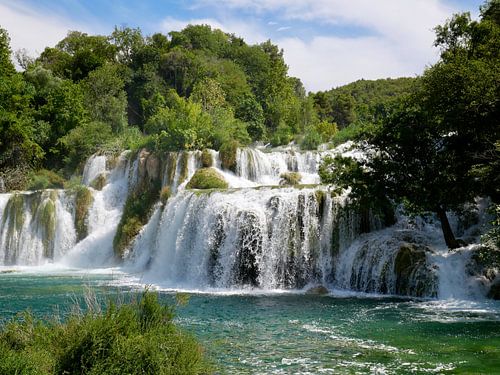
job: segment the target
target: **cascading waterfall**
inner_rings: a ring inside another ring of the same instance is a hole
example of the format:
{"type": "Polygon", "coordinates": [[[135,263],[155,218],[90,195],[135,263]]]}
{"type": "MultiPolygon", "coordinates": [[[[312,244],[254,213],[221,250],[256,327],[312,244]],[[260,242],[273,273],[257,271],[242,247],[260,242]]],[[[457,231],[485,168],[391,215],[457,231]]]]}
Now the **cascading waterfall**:
{"type": "MultiPolygon", "coordinates": [[[[333,259],[340,248],[337,243],[347,244],[345,237],[340,241],[332,241],[334,220],[332,216],[333,206],[346,207],[346,197],[331,197],[331,193],[323,188],[311,189],[296,189],[292,188],[276,189],[265,188],[261,189],[243,189],[230,192],[197,193],[183,192],[175,196],[164,206],[158,205],[150,221],[134,244],[127,265],[135,271],[145,271],[144,279],[172,287],[180,286],[202,288],[206,287],[227,288],[242,286],[257,286],[264,289],[301,288],[310,283],[332,284],[333,259]]],[[[357,223],[346,216],[336,218],[336,234],[350,233],[353,239],[359,228],[343,228],[357,223]]]]}
{"type": "Polygon", "coordinates": [[[226,179],[230,188],[225,191],[189,191],[184,187],[198,169],[202,167],[202,151],[173,152],[157,155],[142,151],[136,154],[125,152],[118,156],[93,155],[86,163],[81,186],[76,190],[53,190],[0,194],[0,266],[27,265],[38,266],[50,262],[68,267],[91,268],[116,265],[113,242],[127,196],[145,181],[159,181],[160,186],[169,188],[170,199],[156,204],[147,223],[125,252],[123,270],[140,275],[141,281],[173,288],[224,288],[299,289],[320,284],[333,288],[375,293],[447,298],[479,298],[486,294],[485,289],[492,279],[490,271],[471,271],[477,246],[468,246],[450,254],[444,246],[437,223],[423,222],[417,225],[400,215],[397,224],[385,229],[383,221],[368,211],[353,207],[345,195],[338,196],[319,184],[318,166],[324,154],[349,153],[347,146],[336,150],[302,152],[289,149],[271,151],[247,148],[237,150],[235,172],[222,169],[218,151],[209,150],[214,168],[226,179]],[[305,187],[280,187],[282,173],[298,172],[305,187]]]}
{"type": "Polygon", "coordinates": [[[64,190],[47,190],[30,193],[24,193],[2,194],[0,201],[0,212],[2,216],[0,224],[0,264],[13,265],[39,265],[48,260],[57,260],[75,244],[75,231],[73,226],[70,199],[64,190]]]}

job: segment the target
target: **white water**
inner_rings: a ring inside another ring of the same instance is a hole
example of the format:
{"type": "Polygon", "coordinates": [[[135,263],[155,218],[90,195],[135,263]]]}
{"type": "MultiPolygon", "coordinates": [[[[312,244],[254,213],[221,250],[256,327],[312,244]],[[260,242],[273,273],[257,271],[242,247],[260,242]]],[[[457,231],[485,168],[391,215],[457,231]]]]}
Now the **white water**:
{"type": "MultiPolygon", "coordinates": [[[[474,245],[450,254],[444,245],[437,222],[414,222],[401,215],[396,226],[378,231],[383,225],[372,215],[366,217],[349,206],[347,197],[333,197],[325,187],[277,187],[284,172],[300,172],[303,184],[315,184],[319,182],[317,170],[322,155],[338,153],[361,157],[341,146],[338,150],[319,152],[300,152],[289,149],[269,152],[256,149],[238,149],[236,173],[222,169],[218,152],[211,151],[215,166],[232,188],[225,192],[193,192],[185,190],[185,185],[201,165],[201,152],[169,153],[161,164],[160,178],[163,186],[169,186],[173,194],[166,204],[157,204],[148,222],[129,249],[123,270],[136,276],[136,282],[155,284],[166,288],[200,290],[212,289],[221,290],[256,288],[267,291],[302,288],[321,284],[337,290],[439,297],[443,299],[478,299],[485,295],[489,281],[477,275],[473,277],[466,273],[474,245]],[[408,269],[398,270],[396,258],[407,244],[413,246],[410,251],[418,262],[408,269]],[[371,233],[360,234],[363,229],[371,229],[371,233]]],[[[62,190],[30,193],[0,194],[0,265],[8,266],[17,265],[44,266],[48,263],[64,267],[94,269],[116,265],[112,243],[127,195],[150,172],[145,166],[140,173],[140,163],[148,163],[123,153],[111,171],[106,156],[92,156],[84,168],[83,184],[88,185],[94,199],[88,211],[88,235],[77,244],[74,221],[75,214],[74,194],[62,190]],[[40,207],[53,203],[55,208],[53,227],[44,225],[40,207]],[[105,187],[98,191],[89,186],[100,175],[107,175],[105,187]],[[22,206],[23,220],[17,220],[14,196],[22,206]]]]}

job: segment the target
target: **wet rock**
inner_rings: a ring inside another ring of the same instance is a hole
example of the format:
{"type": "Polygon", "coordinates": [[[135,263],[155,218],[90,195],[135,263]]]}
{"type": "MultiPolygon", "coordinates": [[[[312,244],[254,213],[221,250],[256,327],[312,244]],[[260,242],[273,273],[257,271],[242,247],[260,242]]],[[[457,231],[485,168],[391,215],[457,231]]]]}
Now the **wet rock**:
{"type": "Polygon", "coordinates": [[[324,286],[323,285],[319,285],[319,286],[312,287],[307,290],[306,293],[306,294],[313,295],[324,295],[329,294],[329,290],[324,286]]]}
{"type": "Polygon", "coordinates": [[[433,251],[424,245],[412,243],[403,243],[400,247],[395,258],[394,265],[394,271],[396,279],[396,294],[403,295],[410,295],[419,297],[428,296],[433,294],[432,290],[435,283],[435,276],[432,270],[427,263],[426,253],[433,251]]]}
{"type": "Polygon", "coordinates": [[[151,154],[147,157],[146,162],[146,171],[147,175],[150,180],[155,180],[159,178],[160,174],[160,166],[161,164],[159,159],[155,154],[151,154]]]}
{"type": "Polygon", "coordinates": [[[149,155],[151,154],[143,148],[139,153],[138,158],[138,175],[140,179],[144,179],[147,173],[146,163],[149,155]]]}
{"type": "Polygon", "coordinates": [[[107,183],[107,175],[104,173],[102,173],[98,175],[90,184],[91,187],[97,190],[102,190],[103,188],[107,183]]]}
{"type": "Polygon", "coordinates": [[[499,278],[494,282],[493,282],[491,286],[487,295],[488,298],[496,300],[500,300],[500,278],[499,278]]]}

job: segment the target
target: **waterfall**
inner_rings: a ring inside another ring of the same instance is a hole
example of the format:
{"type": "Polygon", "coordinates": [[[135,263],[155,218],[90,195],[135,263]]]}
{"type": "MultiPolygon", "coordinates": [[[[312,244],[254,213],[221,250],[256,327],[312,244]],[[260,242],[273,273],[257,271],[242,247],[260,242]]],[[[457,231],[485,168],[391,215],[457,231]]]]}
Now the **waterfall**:
{"type": "Polygon", "coordinates": [[[106,171],[109,175],[108,182],[100,191],[89,187],[92,194],[92,203],[88,209],[87,222],[88,233],[86,237],[76,244],[65,256],[61,261],[64,265],[79,267],[100,267],[114,264],[113,243],[113,239],[119,222],[121,218],[123,207],[130,187],[137,183],[137,171],[138,169],[137,160],[131,162],[128,152],[124,152],[119,157],[116,165],[112,171],[106,171]]]}
{"type": "MultiPolygon", "coordinates": [[[[216,191],[193,191],[186,188],[187,183],[204,162],[202,151],[169,152],[160,155],[142,150],[136,153],[124,152],[120,156],[92,155],[85,165],[81,186],[68,190],[50,190],[0,194],[0,266],[42,266],[49,262],[72,268],[98,268],[118,265],[112,244],[128,198],[140,195],[144,186],[169,188],[170,198],[152,205],[150,213],[140,218],[145,225],[124,251],[123,270],[139,277],[141,281],[170,288],[219,289],[258,288],[263,290],[286,289],[302,289],[321,284],[330,288],[372,293],[444,298],[480,298],[486,294],[499,271],[481,263],[481,246],[473,245],[450,252],[445,248],[437,220],[410,218],[399,213],[396,225],[386,227],[382,218],[365,209],[351,205],[347,192],[338,195],[325,186],[319,185],[318,167],[322,156],[342,153],[362,158],[345,145],[330,151],[264,150],[243,147],[236,151],[236,166],[233,171],[223,169],[218,151],[209,150],[213,167],[229,183],[229,189],[216,191]],[[297,172],[301,177],[301,186],[280,186],[282,173],[297,172]]],[[[476,243],[482,223],[464,223],[452,216],[451,221],[458,233],[476,243]]],[[[485,216],[483,212],[477,212],[477,217],[485,216]]]]}
{"type": "Polygon", "coordinates": [[[184,286],[194,288],[231,288],[245,286],[253,286],[266,289],[299,288],[316,283],[331,284],[334,260],[337,253],[344,246],[359,232],[358,223],[345,215],[333,218],[334,211],[339,212],[346,207],[346,197],[332,197],[329,191],[322,187],[305,189],[283,188],[241,189],[228,192],[199,193],[182,192],[171,198],[165,206],[158,205],[150,221],[133,245],[127,265],[136,272],[144,272],[143,280],[173,287],[184,286]]]}
{"type": "Polygon", "coordinates": [[[67,224],[72,222],[71,204],[65,191],[59,190],[46,190],[30,193],[24,193],[2,194],[0,200],[0,211],[2,218],[0,224],[0,265],[39,265],[49,260],[57,260],[75,244],[75,231],[72,225],[67,224]]]}

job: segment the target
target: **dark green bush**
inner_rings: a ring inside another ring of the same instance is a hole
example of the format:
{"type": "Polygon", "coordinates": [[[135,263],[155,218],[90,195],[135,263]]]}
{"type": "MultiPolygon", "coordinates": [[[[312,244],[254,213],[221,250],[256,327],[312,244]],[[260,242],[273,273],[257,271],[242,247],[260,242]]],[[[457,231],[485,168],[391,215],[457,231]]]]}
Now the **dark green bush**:
{"type": "Polygon", "coordinates": [[[35,319],[30,313],[23,313],[0,328],[0,374],[14,374],[96,374],[206,374],[212,372],[199,344],[189,335],[179,330],[173,323],[174,308],[160,304],[156,294],[145,292],[141,297],[127,304],[116,304],[109,302],[104,312],[95,306],[84,313],[77,309],[62,323],[57,317],[47,322],[35,319]]]}

